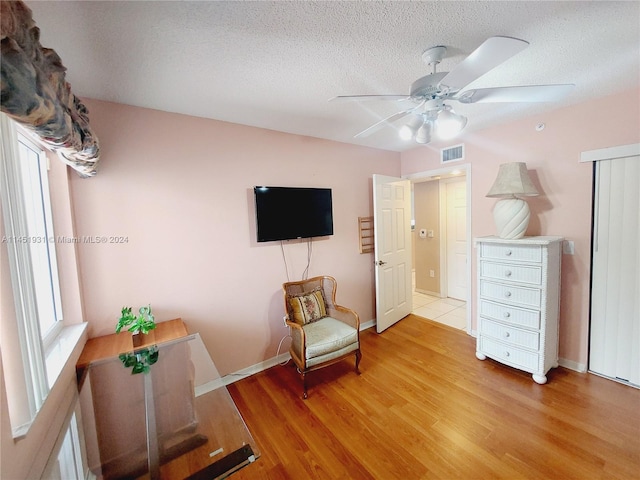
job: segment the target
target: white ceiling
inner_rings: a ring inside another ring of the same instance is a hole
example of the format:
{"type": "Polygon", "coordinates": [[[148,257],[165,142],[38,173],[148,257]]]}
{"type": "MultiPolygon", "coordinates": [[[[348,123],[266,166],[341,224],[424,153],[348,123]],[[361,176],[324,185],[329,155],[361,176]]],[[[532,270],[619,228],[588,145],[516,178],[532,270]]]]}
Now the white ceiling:
{"type": "Polygon", "coordinates": [[[363,139],[353,139],[353,135],[400,109],[394,102],[338,103],[326,101],[337,95],[366,94],[408,94],[412,81],[431,72],[420,56],[429,46],[447,45],[447,56],[438,67],[438,71],[449,71],[491,35],[513,36],[531,42],[528,48],[469,85],[475,88],[515,85],[574,83],[577,87],[564,102],[551,104],[453,104],[456,111],[469,117],[468,131],[640,86],[640,1],[587,1],[412,1],[291,1],[27,1],[41,30],[41,45],[57,50],[67,68],[67,79],[76,95],[104,100],[397,151],[416,147],[400,140],[392,127],[363,139]]]}

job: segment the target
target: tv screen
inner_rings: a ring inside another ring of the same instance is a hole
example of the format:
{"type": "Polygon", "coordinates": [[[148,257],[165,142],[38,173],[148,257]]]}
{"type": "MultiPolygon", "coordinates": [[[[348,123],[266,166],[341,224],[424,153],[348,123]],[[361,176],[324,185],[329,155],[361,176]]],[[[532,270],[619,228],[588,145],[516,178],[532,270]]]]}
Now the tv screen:
{"type": "Polygon", "coordinates": [[[333,235],[332,200],[332,194],[330,188],[308,188],[286,187],[256,186],[254,192],[256,209],[257,241],[262,242],[333,235]]]}

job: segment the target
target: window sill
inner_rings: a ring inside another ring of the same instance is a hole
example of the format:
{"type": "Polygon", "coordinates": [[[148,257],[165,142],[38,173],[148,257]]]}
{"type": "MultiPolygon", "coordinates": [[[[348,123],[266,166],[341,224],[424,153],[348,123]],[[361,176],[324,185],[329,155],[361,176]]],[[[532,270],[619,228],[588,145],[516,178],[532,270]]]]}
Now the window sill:
{"type": "MultiPolygon", "coordinates": [[[[47,397],[49,397],[57,382],[63,370],[71,364],[75,372],[75,363],[79,357],[86,342],[87,323],[80,324],[63,327],[60,332],[45,351],[47,374],[49,390],[47,397]]],[[[25,437],[38,414],[42,411],[48,399],[47,398],[32,420],[29,422],[13,429],[12,435],[14,440],[18,440],[25,437]]]]}
{"type": "Polygon", "coordinates": [[[87,323],[81,324],[73,325],[64,327],[57,336],[46,351],[46,363],[49,388],[52,389],[65,366],[71,359],[78,358],[86,342],[86,338],[83,334],[87,331],[87,323]]]}

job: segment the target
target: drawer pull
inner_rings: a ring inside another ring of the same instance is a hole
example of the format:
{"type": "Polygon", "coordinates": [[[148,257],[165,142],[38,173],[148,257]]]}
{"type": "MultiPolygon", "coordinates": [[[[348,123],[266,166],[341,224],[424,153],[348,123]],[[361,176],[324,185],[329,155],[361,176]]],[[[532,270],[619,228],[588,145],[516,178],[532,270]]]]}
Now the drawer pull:
{"type": "Polygon", "coordinates": [[[505,332],[504,336],[506,337],[504,338],[508,338],[510,337],[510,333],[508,332],[509,331],[505,332]]]}
{"type": "Polygon", "coordinates": [[[507,256],[511,256],[512,254],[512,250],[508,249],[505,251],[505,255],[507,256]]]}
{"type": "Polygon", "coordinates": [[[511,277],[512,273],[510,270],[506,270],[504,274],[505,274],[505,277],[511,277]]]}
{"type": "Polygon", "coordinates": [[[506,311],[505,311],[503,315],[505,319],[506,317],[507,319],[510,318],[511,314],[510,312],[506,311]]]}
{"type": "Polygon", "coordinates": [[[509,351],[506,351],[505,353],[505,357],[509,357],[510,355],[509,351]]]}
{"type": "Polygon", "coordinates": [[[504,294],[505,297],[508,298],[512,296],[510,295],[512,295],[510,291],[506,291],[504,294]]]}

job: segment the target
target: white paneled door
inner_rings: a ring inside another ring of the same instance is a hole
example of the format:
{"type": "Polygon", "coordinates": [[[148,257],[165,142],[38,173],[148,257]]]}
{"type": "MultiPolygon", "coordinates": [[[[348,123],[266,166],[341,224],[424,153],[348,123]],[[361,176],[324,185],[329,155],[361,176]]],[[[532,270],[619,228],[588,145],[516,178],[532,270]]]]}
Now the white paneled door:
{"type": "Polygon", "coordinates": [[[466,197],[466,178],[457,177],[453,179],[443,181],[446,191],[446,229],[447,293],[448,297],[466,301],[467,297],[467,246],[466,211],[467,206],[466,197]]]}
{"type": "Polygon", "coordinates": [[[640,192],[640,156],[597,161],[596,170],[596,185],[594,211],[592,286],[589,368],[593,372],[640,387],[640,192]]]}
{"type": "Polygon", "coordinates": [[[373,174],[375,265],[376,297],[376,331],[380,333],[412,312],[411,254],[411,190],[409,180],[373,174]]]}

